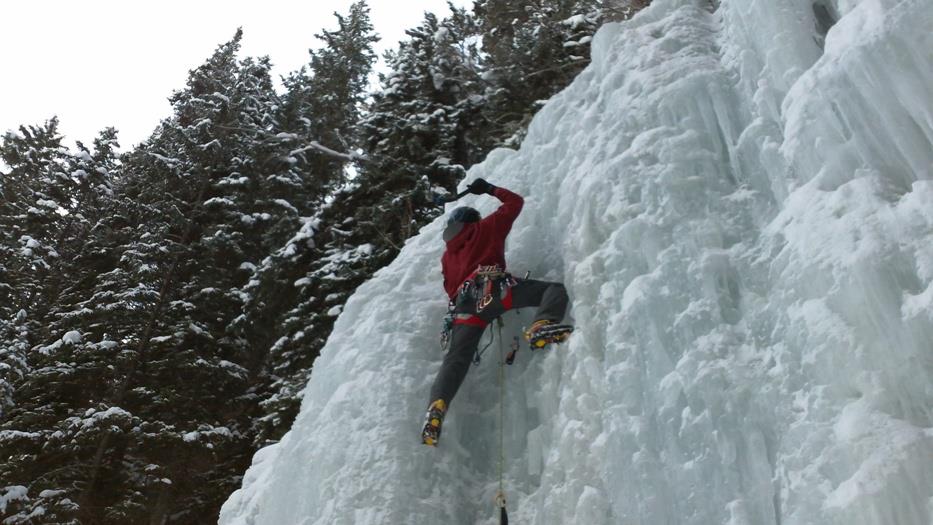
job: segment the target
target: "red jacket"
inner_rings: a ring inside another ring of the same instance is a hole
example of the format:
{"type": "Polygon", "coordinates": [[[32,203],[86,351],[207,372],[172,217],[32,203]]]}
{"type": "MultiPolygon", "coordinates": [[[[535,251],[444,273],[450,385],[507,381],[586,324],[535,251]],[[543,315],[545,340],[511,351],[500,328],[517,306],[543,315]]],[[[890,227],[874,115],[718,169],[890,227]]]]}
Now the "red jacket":
{"type": "Polygon", "coordinates": [[[513,223],[521,211],[523,204],[522,197],[506,189],[497,187],[494,192],[494,196],[504,203],[495,212],[475,223],[465,223],[462,230],[446,243],[446,249],[442,257],[442,269],[444,277],[444,288],[451,299],[455,296],[460,286],[476,269],[480,265],[497,265],[501,268],[506,269],[504,253],[505,240],[511,229],[513,223]]]}

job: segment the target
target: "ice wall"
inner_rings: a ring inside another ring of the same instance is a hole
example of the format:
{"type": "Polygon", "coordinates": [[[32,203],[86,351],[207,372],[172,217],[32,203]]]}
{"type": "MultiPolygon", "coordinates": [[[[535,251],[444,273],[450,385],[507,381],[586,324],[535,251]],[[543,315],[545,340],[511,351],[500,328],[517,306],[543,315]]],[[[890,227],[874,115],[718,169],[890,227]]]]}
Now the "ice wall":
{"type": "MultiPolygon", "coordinates": [[[[933,3],[929,0],[658,0],[629,22],[603,27],[594,40],[593,64],[538,114],[520,151],[498,150],[470,172],[527,196],[525,209],[512,231],[507,256],[514,271],[567,282],[577,331],[569,344],[550,352],[522,353],[506,371],[505,480],[512,522],[538,524],[929,524],[933,519],[933,3]]],[[[360,288],[349,302],[312,374],[300,416],[282,442],[261,451],[220,515],[223,524],[498,523],[491,500],[498,485],[496,345],[471,373],[451,409],[438,450],[419,445],[418,433],[431,381],[441,359],[436,339],[446,302],[440,282],[440,220],[407,243],[397,260],[360,288]]],[[[531,312],[506,315],[507,341],[527,323],[531,312]]],[[[484,196],[473,203],[486,213],[497,204],[484,196]]]]}

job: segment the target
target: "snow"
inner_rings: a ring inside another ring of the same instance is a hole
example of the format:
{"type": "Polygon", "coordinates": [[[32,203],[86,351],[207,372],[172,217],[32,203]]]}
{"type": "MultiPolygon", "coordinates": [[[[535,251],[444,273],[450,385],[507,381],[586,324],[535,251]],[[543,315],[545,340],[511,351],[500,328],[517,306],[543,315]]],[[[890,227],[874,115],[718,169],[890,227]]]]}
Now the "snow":
{"type": "Polygon", "coordinates": [[[131,419],[132,415],[124,409],[117,407],[111,407],[106,410],[102,411],[92,408],[87,410],[84,415],[84,418],[72,417],[68,419],[72,426],[79,426],[83,428],[95,427],[104,421],[110,419],[127,420],[131,419]]]}
{"type": "Polygon", "coordinates": [[[244,176],[236,177],[229,176],[220,180],[217,184],[220,186],[246,186],[249,182],[249,178],[244,176]]]}
{"type": "Polygon", "coordinates": [[[14,430],[4,430],[0,432],[0,442],[17,439],[39,439],[43,435],[37,432],[26,432],[14,430]]]}
{"type": "Polygon", "coordinates": [[[221,207],[226,207],[231,208],[235,207],[235,203],[231,200],[223,197],[214,197],[205,201],[203,205],[206,207],[214,207],[212,206],[221,207]]]}
{"type": "Polygon", "coordinates": [[[175,158],[171,158],[155,153],[147,152],[147,154],[171,166],[178,165],[181,161],[175,158]]]}
{"type": "Polygon", "coordinates": [[[7,486],[2,489],[2,493],[0,493],[0,512],[4,512],[9,503],[20,500],[26,500],[28,499],[26,486],[7,486]]]}
{"type": "Polygon", "coordinates": [[[49,355],[59,349],[64,345],[76,345],[83,342],[83,337],[79,331],[67,331],[62,337],[51,344],[46,346],[39,346],[35,347],[35,350],[45,355],[49,355]]]}
{"type": "Polygon", "coordinates": [[[22,235],[19,242],[29,249],[35,249],[41,247],[40,243],[30,236],[26,235],[22,235]]]}
{"type": "Polygon", "coordinates": [[[283,249],[278,252],[278,256],[291,257],[299,253],[298,245],[303,244],[309,248],[314,246],[314,236],[316,232],[320,227],[320,219],[315,217],[298,217],[302,224],[298,232],[288,241],[283,249]]]}
{"type": "Polygon", "coordinates": [[[327,311],[326,315],[332,317],[338,316],[342,311],[343,310],[343,306],[342,305],[338,305],[331,308],[327,311]]]}
{"type": "Polygon", "coordinates": [[[300,214],[299,210],[292,205],[291,203],[286,200],[282,199],[275,199],[274,202],[280,206],[296,214],[296,215],[300,214]]]}
{"type": "Polygon", "coordinates": [[[565,25],[569,26],[574,29],[586,23],[586,16],[582,14],[577,14],[561,22],[565,25]]]}
{"type": "MultiPolygon", "coordinates": [[[[496,150],[465,179],[481,177],[526,196],[526,206],[510,234],[507,256],[513,272],[567,283],[576,332],[568,344],[550,351],[522,352],[506,371],[505,488],[513,523],[839,524],[933,523],[933,206],[933,13],[928,0],[825,1],[840,18],[822,40],[810,0],[722,0],[714,13],[706,0],[657,0],[631,20],[602,27],[592,42],[593,62],[568,88],[547,102],[535,118],[520,151],[496,150]]],[[[470,374],[452,405],[438,450],[423,447],[418,437],[430,385],[443,357],[436,341],[446,304],[440,277],[442,217],[406,243],[399,257],[351,296],[315,366],[295,425],[280,443],[260,450],[219,516],[221,524],[332,523],[499,523],[492,502],[497,487],[498,405],[496,345],[470,374]]],[[[530,322],[532,311],[506,315],[503,336],[507,342],[530,322]]],[[[462,203],[489,213],[497,204],[492,198],[469,196],[462,203]]]]}
{"type": "Polygon", "coordinates": [[[237,364],[227,360],[222,360],[218,362],[219,366],[228,370],[233,374],[245,378],[249,376],[248,370],[237,364]]]}
{"type": "Polygon", "coordinates": [[[228,437],[233,436],[233,433],[226,427],[213,427],[206,425],[202,425],[202,428],[197,431],[184,432],[181,437],[186,442],[196,442],[202,439],[210,439],[212,436],[217,435],[228,437]]]}

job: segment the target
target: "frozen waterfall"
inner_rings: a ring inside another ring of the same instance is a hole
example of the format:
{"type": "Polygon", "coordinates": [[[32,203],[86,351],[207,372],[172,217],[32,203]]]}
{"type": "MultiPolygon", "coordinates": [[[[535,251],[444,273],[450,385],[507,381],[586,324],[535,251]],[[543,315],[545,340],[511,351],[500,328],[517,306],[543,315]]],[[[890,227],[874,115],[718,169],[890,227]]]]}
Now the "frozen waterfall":
{"type": "MultiPolygon", "coordinates": [[[[498,150],[470,172],[526,196],[526,205],[510,236],[507,257],[512,271],[567,283],[577,332],[567,345],[544,352],[522,351],[506,371],[505,484],[513,524],[919,525],[933,523],[933,0],[657,0],[631,20],[601,28],[593,42],[593,64],[539,112],[520,151],[498,150]]],[[[446,304],[440,277],[442,219],[408,242],[397,259],[360,288],[347,304],[310,378],[299,419],[281,442],[257,453],[240,489],[224,505],[220,521],[226,525],[499,523],[492,499],[497,488],[498,399],[495,345],[468,377],[450,410],[439,449],[421,446],[418,435],[431,382],[442,358],[437,339],[446,304]]],[[[506,314],[505,338],[517,334],[532,312],[506,314]]],[[[470,202],[486,214],[499,203],[486,195],[470,202]]]]}

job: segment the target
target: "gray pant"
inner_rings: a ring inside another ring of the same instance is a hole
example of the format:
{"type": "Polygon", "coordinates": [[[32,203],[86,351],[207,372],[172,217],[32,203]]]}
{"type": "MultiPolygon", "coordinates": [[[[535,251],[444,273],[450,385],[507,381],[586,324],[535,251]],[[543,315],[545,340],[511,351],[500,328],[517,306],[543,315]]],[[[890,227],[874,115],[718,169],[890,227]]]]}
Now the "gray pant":
{"type": "MultiPolygon", "coordinates": [[[[442,398],[449,406],[469,370],[474,355],[486,327],[455,324],[452,329],[449,349],[434,382],[431,392],[431,402],[442,398]]],[[[564,285],[560,283],[531,280],[520,280],[512,288],[512,309],[537,306],[535,321],[545,319],[559,323],[565,315],[569,299],[564,285]]],[[[507,310],[497,301],[480,313],[479,317],[488,323],[494,320],[507,310]]]]}

